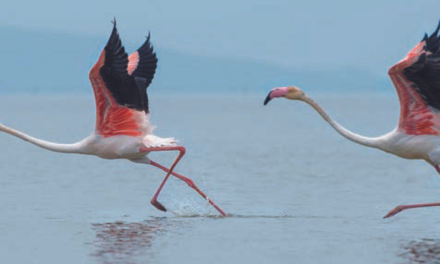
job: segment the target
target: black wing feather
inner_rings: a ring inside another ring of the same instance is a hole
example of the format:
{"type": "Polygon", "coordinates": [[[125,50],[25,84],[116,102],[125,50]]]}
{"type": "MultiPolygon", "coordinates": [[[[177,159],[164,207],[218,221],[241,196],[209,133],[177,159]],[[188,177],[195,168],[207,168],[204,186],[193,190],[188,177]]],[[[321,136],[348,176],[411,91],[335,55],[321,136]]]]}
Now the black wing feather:
{"type": "Polygon", "coordinates": [[[440,111],[440,36],[438,35],[440,28],[440,22],[437,28],[429,37],[426,34],[422,41],[426,41],[424,48],[425,52],[421,54],[418,60],[410,66],[404,69],[403,73],[406,78],[413,83],[413,87],[420,95],[425,104],[430,106],[440,111]]]}
{"type": "Polygon", "coordinates": [[[100,73],[105,83],[107,88],[113,96],[118,104],[135,110],[148,112],[148,103],[146,99],[146,91],[142,92],[137,81],[133,75],[129,75],[127,70],[128,60],[128,56],[123,46],[116,27],[116,20],[113,21],[114,26],[110,37],[104,49],[105,55],[104,65],[100,69],[100,73]]]}
{"type": "Polygon", "coordinates": [[[142,100],[144,104],[144,111],[149,114],[149,105],[147,92],[146,90],[153,80],[157,65],[158,60],[156,55],[150,42],[150,32],[145,41],[141,47],[137,50],[139,59],[136,69],[133,71],[132,76],[134,76],[135,80],[141,96],[142,100]]]}

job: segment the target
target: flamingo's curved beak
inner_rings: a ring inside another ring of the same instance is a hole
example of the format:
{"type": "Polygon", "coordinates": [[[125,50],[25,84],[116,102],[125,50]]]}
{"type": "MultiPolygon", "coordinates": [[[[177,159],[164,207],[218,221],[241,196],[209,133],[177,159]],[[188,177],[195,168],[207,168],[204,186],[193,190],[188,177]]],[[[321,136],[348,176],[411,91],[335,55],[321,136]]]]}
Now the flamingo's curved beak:
{"type": "Polygon", "coordinates": [[[270,91],[266,98],[264,102],[264,105],[267,105],[268,103],[272,98],[271,99],[271,94],[272,90],[271,93],[270,91]]]}

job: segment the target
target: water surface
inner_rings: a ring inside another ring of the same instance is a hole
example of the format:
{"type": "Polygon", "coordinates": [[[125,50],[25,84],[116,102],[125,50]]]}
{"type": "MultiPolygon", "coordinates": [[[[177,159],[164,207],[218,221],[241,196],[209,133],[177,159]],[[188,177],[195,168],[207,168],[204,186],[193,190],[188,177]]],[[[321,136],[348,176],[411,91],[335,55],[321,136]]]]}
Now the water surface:
{"type": "MultiPolygon", "coordinates": [[[[164,174],[155,168],[122,160],[110,161],[88,156],[59,154],[46,151],[4,134],[0,134],[0,257],[4,263],[205,263],[377,263],[439,263],[440,233],[440,208],[418,209],[404,212],[388,221],[381,217],[396,204],[438,201],[440,196],[440,179],[429,165],[421,161],[409,161],[351,143],[337,134],[308,106],[299,102],[275,100],[265,107],[261,104],[265,96],[230,95],[174,96],[150,95],[153,124],[158,126],[154,133],[160,136],[176,136],[187,149],[187,154],[178,166],[177,171],[192,178],[230,217],[222,218],[185,184],[175,179],[169,181],[159,199],[170,211],[163,214],[148,203],[164,174]]],[[[35,136],[59,142],[74,142],[88,135],[94,126],[94,102],[91,96],[14,96],[0,97],[0,120],[5,124],[35,136]]],[[[398,117],[398,103],[394,96],[369,94],[341,96],[320,94],[310,94],[342,124],[360,134],[376,136],[393,129],[398,117]]],[[[176,153],[151,154],[153,160],[169,165],[176,153]]]]}

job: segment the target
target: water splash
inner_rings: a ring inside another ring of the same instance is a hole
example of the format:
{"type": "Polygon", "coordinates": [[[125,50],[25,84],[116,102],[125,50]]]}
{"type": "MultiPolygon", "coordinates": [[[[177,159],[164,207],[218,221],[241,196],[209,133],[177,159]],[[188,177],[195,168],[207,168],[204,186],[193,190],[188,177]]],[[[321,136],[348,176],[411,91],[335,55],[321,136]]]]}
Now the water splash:
{"type": "Polygon", "coordinates": [[[178,201],[174,201],[169,207],[169,211],[178,217],[221,217],[217,211],[213,210],[211,206],[206,202],[207,203],[203,203],[187,200],[180,200],[178,201]]]}

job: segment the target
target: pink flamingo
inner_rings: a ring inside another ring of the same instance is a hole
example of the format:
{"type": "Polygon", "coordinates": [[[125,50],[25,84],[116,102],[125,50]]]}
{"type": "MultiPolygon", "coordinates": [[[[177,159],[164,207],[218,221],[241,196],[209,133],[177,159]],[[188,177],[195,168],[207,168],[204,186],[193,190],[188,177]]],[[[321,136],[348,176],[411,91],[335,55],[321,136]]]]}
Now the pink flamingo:
{"type": "Polygon", "coordinates": [[[160,192],[170,175],[182,180],[209,202],[223,217],[227,215],[196,186],[192,180],[172,171],[185,153],[185,147],[177,146],[175,138],[161,138],[152,134],[152,127],[149,122],[149,108],[146,90],[153,78],[157,67],[157,58],[150,43],[150,33],[140,48],[128,57],[122,44],[116,26],[116,20],[114,20],[112,33],[104,49],[89,72],[89,78],[92,85],[96,103],[96,119],[95,130],[91,135],[76,143],[70,144],[60,144],[38,139],[0,124],[0,131],[7,133],[47,150],[64,153],[72,153],[94,155],[104,159],[127,159],[133,162],[152,165],[166,172],[165,177],[154,194],[150,202],[157,210],[166,211],[166,207],[156,200],[160,192]],[[178,151],[178,155],[169,169],[155,162],[146,156],[150,153],[160,151],[178,151]]]}
{"type": "MultiPolygon", "coordinates": [[[[346,129],[333,120],[321,107],[297,87],[279,87],[271,90],[264,102],[265,106],[271,99],[281,97],[292,100],[299,100],[308,104],[319,113],[324,120],[329,123],[331,127],[344,137],[358,144],[379,149],[406,159],[422,159],[432,165],[440,175],[440,56],[440,47],[439,24],[434,33],[430,37],[426,34],[420,43],[410,50],[404,58],[389,69],[388,73],[396,90],[400,104],[400,116],[396,129],[382,136],[373,138],[361,136],[346,129]]],[[[440,203],[423,203],[421,204],[398,205],[387,213],[384,218],[392,217],[405,209],[434,206],[440,206],[440,203]]]]}

